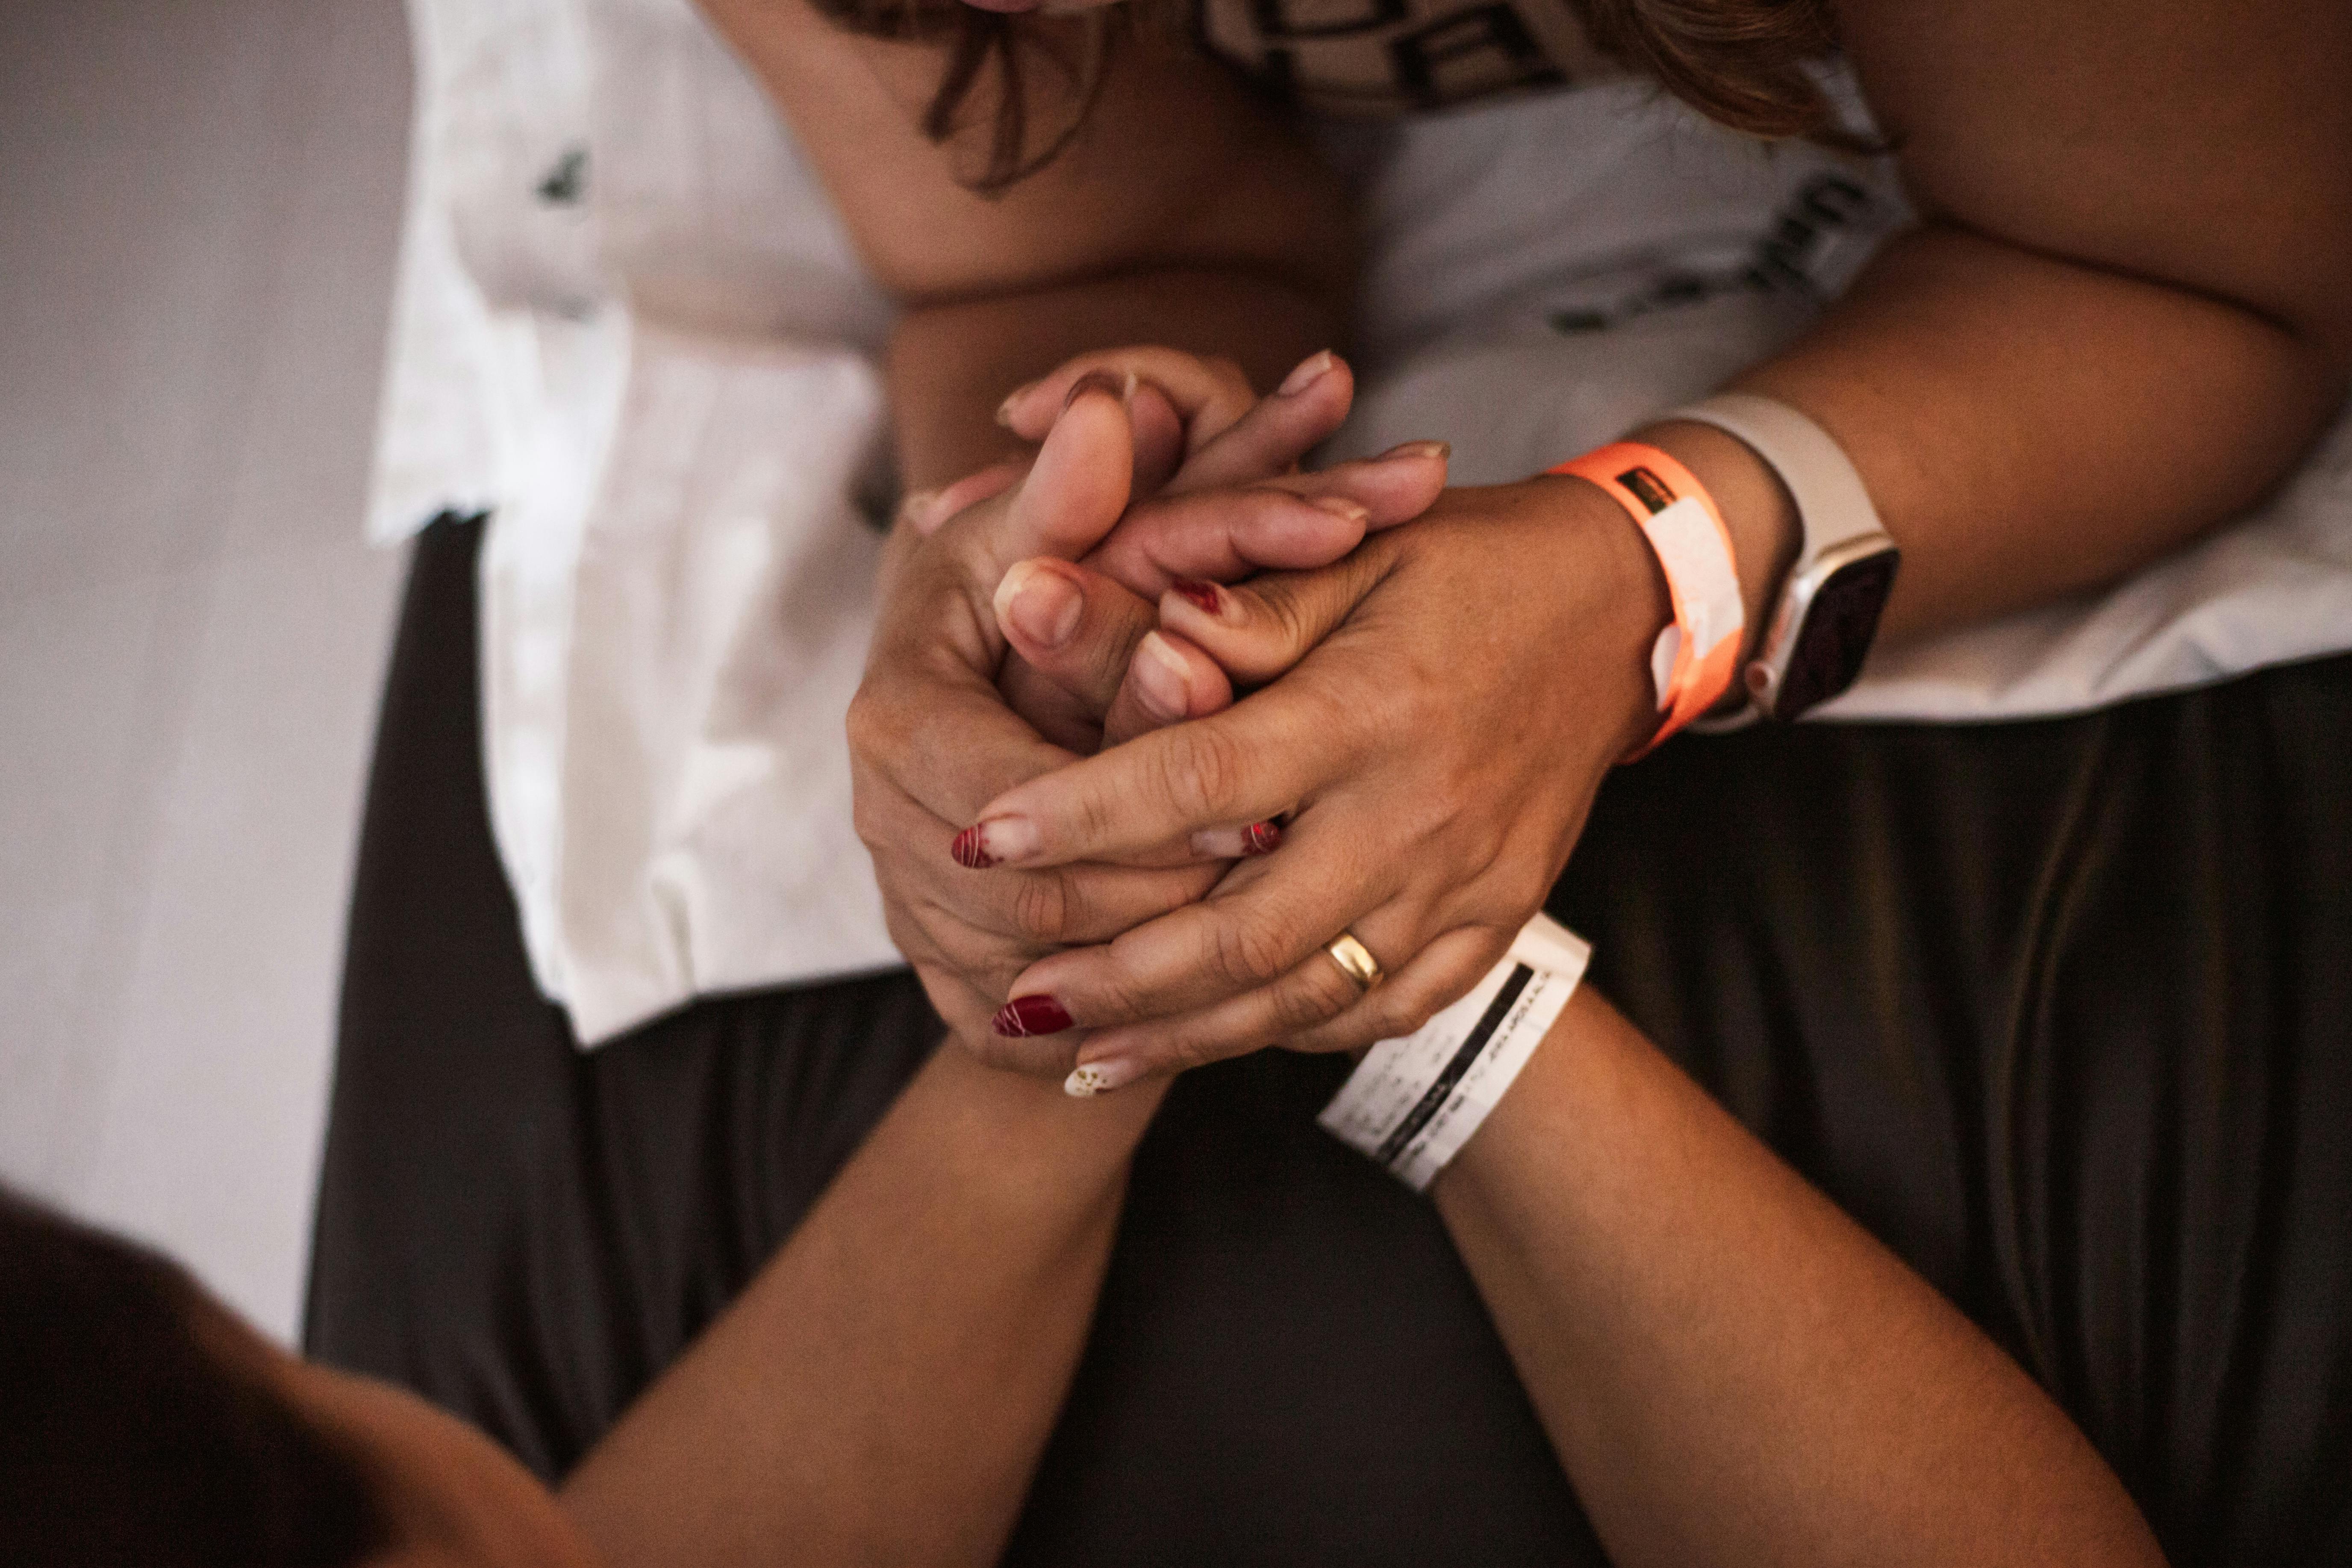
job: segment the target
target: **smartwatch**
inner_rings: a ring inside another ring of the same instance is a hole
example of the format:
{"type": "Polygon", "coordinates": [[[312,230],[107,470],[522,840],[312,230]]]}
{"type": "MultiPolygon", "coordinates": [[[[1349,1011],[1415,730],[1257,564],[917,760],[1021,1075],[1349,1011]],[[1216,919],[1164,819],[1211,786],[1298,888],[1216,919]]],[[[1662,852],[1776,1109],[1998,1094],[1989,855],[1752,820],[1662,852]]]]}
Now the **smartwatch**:
{"type": "Polygon", "coordinates": [[[1858,676],[1896,575],[1901,552],[1885,531],[1853,465],[1832,438],[1809,417],[1775,399],[1730,392],[1675,411],[1661,418],[1708,424],[1740,440],[1775,470],[1795,503],[1802,537],[1798,557],[1769,615],[1759,649],[1742,672],[1751,715],[1788,721],[1845,691],[1858,676]]]}

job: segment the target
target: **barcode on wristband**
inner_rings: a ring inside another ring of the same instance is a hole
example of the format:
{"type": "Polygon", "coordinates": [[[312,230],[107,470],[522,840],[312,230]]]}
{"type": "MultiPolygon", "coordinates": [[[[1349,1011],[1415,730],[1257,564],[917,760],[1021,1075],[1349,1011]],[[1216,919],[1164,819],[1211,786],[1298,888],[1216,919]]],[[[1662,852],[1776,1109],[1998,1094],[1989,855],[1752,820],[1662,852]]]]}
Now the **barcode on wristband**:
{"type": "Polygon", "coordinates": [[[1589,945],[1540,913],[1522,930],[1507,954],[1469,993],[1409,1036],[1376,1044],[1318,1118],[1319,1124],[1420,1192],[1451,1160],[1500,1100],[1574,992],[1589,962],[1589,945]]]}

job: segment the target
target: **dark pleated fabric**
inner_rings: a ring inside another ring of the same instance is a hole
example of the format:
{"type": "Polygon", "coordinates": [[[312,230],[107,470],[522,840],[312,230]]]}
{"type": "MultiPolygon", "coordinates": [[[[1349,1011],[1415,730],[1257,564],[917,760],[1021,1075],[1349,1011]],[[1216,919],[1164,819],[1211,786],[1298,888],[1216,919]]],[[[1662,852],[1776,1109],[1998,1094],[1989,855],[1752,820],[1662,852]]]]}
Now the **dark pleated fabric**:
{"type": "MultiPolygon", "coordinates": [[[[1594,981],[1745,1121],[1991,1332],[2075,1415],[2184,1563],[2352,1563],[2352,658],[2330,658],[2074,719],[1998,726],[1804,726],[1678,742],[1610,782],[1552,909],[1597,944],[1594,981]]],[[[478,1421],[551,1479],[571,1465],[775,1248],[938,1038],[940,1025],[906,975],[704,1001],[586,1058],[530,984],[482,798],[474,625],[475,523],[445,519],[420,539],[389,680],[362,845],[306,1334],[314,1354],[402,1382],[478,1421]]],[[[1601,1557],[1434,1213],[1313,1128],[1343,1063],[1268,1053],[1185,1078],[1144,1141],[1090,1345],[1007,1559],[1038,1564],[1599,1563],[1601,1557]]]]}

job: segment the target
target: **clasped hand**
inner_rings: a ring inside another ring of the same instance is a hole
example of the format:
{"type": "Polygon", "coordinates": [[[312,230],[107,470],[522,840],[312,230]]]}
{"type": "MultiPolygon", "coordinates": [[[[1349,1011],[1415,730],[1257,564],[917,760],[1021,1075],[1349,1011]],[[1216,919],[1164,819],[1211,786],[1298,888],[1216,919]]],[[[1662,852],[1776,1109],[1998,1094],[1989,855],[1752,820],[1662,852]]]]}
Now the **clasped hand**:
{"type": "Polygon", "coordinates": [[[1008,399],[1005,422],[1043,445],[1028,470],[994,469],[909,504],[886,555],[882,621],[850,724],[860,834],[874,854],[895,936],[960,1038],[991,1060],[1039,1072],[1088,1068],[1076,1081],[1097,1089],[1273,1045],[1336,1051],[1410,1031],[1475,983],[1542,900],[1565,862],[1601,775],[1655,724],[1642,654],[1665,618],[1664,590],[1634,531],[1590,487],[1571,479],[1445,490],[1444,449],[1430,442],[1311,476],[1294,464],[1343,420],[1352,390],[1345,366],[1318,355],[1261,403],[1230,370],[1166,350],[1090,355],[1008,399]],[[1380,960],[1387,978],[1368,993],[1323,951],[1350,931],[1380,960]]]}

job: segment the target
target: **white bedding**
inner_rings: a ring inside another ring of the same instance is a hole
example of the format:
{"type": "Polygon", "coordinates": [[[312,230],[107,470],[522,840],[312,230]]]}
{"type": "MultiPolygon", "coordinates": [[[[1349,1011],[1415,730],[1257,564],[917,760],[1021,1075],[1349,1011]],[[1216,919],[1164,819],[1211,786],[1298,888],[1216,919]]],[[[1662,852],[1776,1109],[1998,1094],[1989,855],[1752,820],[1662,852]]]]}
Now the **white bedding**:
{"type": "MultiPolygon", "coordinates": [[[[419,97],[411,199],[369,531],[389,542],[446,509],[493,512],[482,580],[484,737],[494,825],[538,981],[591,1047],[698,994],[820,979],[896,964],[866,858],[851,830],[843,718],[870,624],[884,409],[873,357],[889,319],[785,131],[685,0],[411,0],[419,97]]],[[[1418,436],[1450,437],[1465,483],[1506,479],[1550,465],[1713,384],[1797,331],[1903,210],[1887,175],[1804,149],[1769,155],[1622,84],[1332,138],[1364,185],[1375,238],[1359,353],[1366,395],[1340,447],[1361,452],[1418,436]]],[[[2352,425],[2339,423],[2321,458],[2257,515],[2115,590],[1876,660],[1831,718],[1979,720],[2067,711],[2352,645],[2352,425]]]]}

